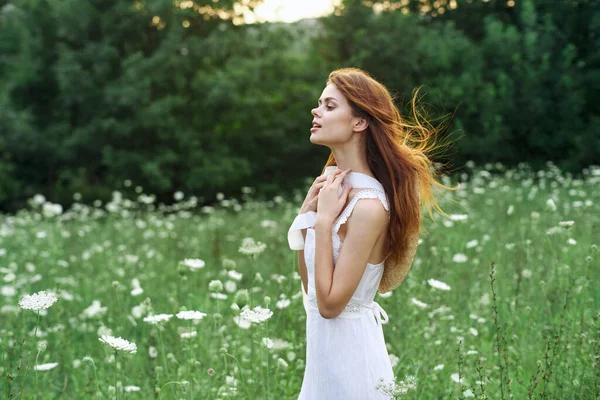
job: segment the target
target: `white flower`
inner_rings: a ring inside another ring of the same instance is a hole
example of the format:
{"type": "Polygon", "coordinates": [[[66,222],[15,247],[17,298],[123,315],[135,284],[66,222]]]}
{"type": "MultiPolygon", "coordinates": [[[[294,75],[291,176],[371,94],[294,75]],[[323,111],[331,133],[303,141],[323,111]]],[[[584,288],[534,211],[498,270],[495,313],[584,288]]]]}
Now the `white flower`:
{"type": "Polygon", "coordinates": [[[262,343],[265,347],[269,348],[269,349],[273,347],[273,343],[271,339],[266,337],[262,339],[262,343]]]}
{"type": "Polygon", "coordinates": [[[214,292],[219,292],[223,291],[223,283],[219,280],[211,280],[209,283],[208,287],[209,291],[214,292]]]}
{"type": "Polygon", "coordinates": [[[204,318],[207,314],[199,311],[193,311],[189,310],[191,311],[180,311],[180,312],[176,314],[177,318],[187,320],[200,320],[204,318]]]}
{"type": "Polygon", "coordinates": [[[288,368],[288,364],[284,359],[280,358],[278,358],[277,362],[279,366],[283,367],[284,368],[288,368]]]}
{"type": "Polygon", "coordinates": [[[237,289],[237,283],[231,280],[227,280],[224,285],[225,290],[230,293],[235,292],[237,289]]]}
{"type": "Polygon", "coordinates": [[[468,259],[468,258],[465,254],[461,253],[458,253],[453,256],[453,261],[457,263],[462,263],[467,261],[468,259]]]}
{"type": "Polygon", "coordinates": [[[380,378],[376,386],[376,389],[384,394],[393,398],[396,398],[405,395],[408,391],[416,388],[416,378],[410,375],[406,377],[406,381],[401,381],[397,384],[393,381],[388,382],[386,383],[383,378],[380,378]]]}
{"type": "Polygon", "coordinates": [[[258,306],[251,310],[246,305],[239,316],[246,320],[251,322],[258,323],[263,322],[269,319],[274,313],[269,309],[258,306]]]}
{"type": "Polygon", "coordinates": [[[51,306],[57,301],[58,301],[58,297],[53,293],[48,293],[44,291],[41,291],[32,295],[26,295],[19,301],[19,305],[22,309],[38,311],[47,309],[51,306]]]}
{"type": "Polygon", "coordinates": [[[577,243],[577,241],[575,239],[571,238],[569,238],[568,241],[568,243],[572,245],[576,245],[577,243]]]}
{"type": "Polygon", "coordinates": [[[152,324],[157,324],[161,322],[168,321],[174,315],[170,314],[159,314],[155,315],[150,315],[144,318],[143,321],[152,324]]]}
{"type": "Polygon", "coordinates": [[[56,362],[54,363],[48,363],[36,365],[34,366],[34,370],[42,371],[46,371],[54,368],[60,363],[56,362]]]}
{"type": "Polygon", "coordinates": [[[411,300],[412,304],[413,304],[421,308],[425,308],[428,307],[428,304],[424,303],[413,297],[411,300]]]}
{"type": "Polygon", "coordinates": [[[185,339],[192,338],[197,336],[197,331],[193,330],[195,331],[188,332],[184,332],[180,333],[180,337],[183,339],[185,339]]]}
{"type": "Polygon", "coordinates": [[[148,349],[148,353],[150,358],[155,358],[158,356],[158,352],[156,348],[157,347],[151,346],[148,349]]]}
{"type": "Polygon", "coordinates": [[[392,368],[393,368],[398,364],[399,360],[399,359],[396,355],[392,354],[389,354],[389,358],[391,363],[392,368]]]}
{"type": "Polygon", "coordinates": [[[546,203],[546,207],[552,210],[552,211],[556,211],[557,209],[557,207],[552,198],[548,199],[546,203]]]}
{"type": "Polygon", "coordinates": [[[574,223],[574,221],[560,221],[559,224],[559,226],[564,226],[562,227],[568,228],[572,227],[574,223]]]}
{"type": "Polygon", "coordinates": [[[183,264],[188,267],[192,270],[200,269],[205,267],[205,263],[203,260],[199,259],[184,259],[183,264]]]}
{"type": "Polygon", "coordinates": [[[243,274],[238,272],[234,270],[230,270],[229,272],[228,270],[228,276],[232,279],[237,280],[235,281],[239,281],[242,279],[243,275],[243,274]]]}
{"type": "Polygon", "coordinates": [[[128,341],[120,337],[115,337],[106,335],[102,335],[99,341],[106,345],[107,345],[118,351],[122,351],[127,352],[134,354],[137,352],[137,348],[136,344],[128,341]]]}
{"type": "Polygon", "coordinates": [[[141,390],[142,389],[138,386],[125,386],[124,389],[125,392],[137,392],[141,390]]]}
{"type": "Polygon", "coordinates": [[[272,340],[273,346],[273,350],[280,350],[289,349],[293,347],[291,343],[279,338],[273,338],[272,340]]]}
{"type": "Polygon", "coordinates": [[[283,309],[287,307],[291,304],[291,300],[290,300],[286,298],[282,298],[276,302],[276,307],[279,309],[283,309]]]}
{"type": "Polygon", "coordinates": [[[434,368],[434,371],[442,370],[444,368],[444,364],[438,364],[440,365],[436,365],[434,368]]]}
{"type": "Polygon", "coordinates": [[[2,296],[9,297],[15,296],[17,292],[16,288],[15,288],[11,286],[2,286],[2,287],[0,290],[0,294],[2,294],[2,296]]]}
{"type": "Polygon", "coordinates": [[[474,336],[478,336],[478,331],[474,328],[470,327],[469,330],[470,333],[474,336]]]}
{"type": "Polygon", "coordinates": [[[234,323],[240,328],[242,329],[246,329],[250,328],[252,323],[249,321],[240,317],[241,316],[234,316],[233,319],[234,323]]]}
{"type": "Polygon", "coordinates": [[[525,278],[530,278],[532,275],[532,271],[528,269],[523,269],[521,273],[521,275],[525,278]]]}
{"type": "Polygon", "coordinates": [[[210,293],[210,297],[220,300],[225,300],[229,297],[225,294],[221,293],[210,293]]]}
{"type": "Polygon", "coordinates": [[[258,254],[265,250],[266,246],[267,245],[261,242],[255,242],[253,238],[246,238],[244,239],[243,240],[242,245],[239,249],[240,253],[249,255],[258,254]]]}
{"type": "Polygon", "coordinates": [[[455,221],[463,221],[467,219],[468,217],[468,215],[460,214],[450,214],[450,220],[455,221]]]}
{"type": "Polygon", "coordinates": [[[184,197],[184,193],[180,191],[178,191],[174,193],[174,199],[177,201],[179,201],[183,199],[184,197]]]}
{"type": "Polygon", "coordinates": [[[450,286],[443,282],[434,279],[430,279],[427,281],[429,284],[429,285],[437,289],[448,291],[451,289],[450,286]]]}
{"type": "Polygon", "coordinates": [[[464,377],[461,377],[459,381],[459,375],[458,373],[454,373],[450,375],[452,380],[453,381],[457,383],[464,383],[464,377]]]}
{"type": "Polygon", "coordinates": [[[475,397],[472,391],[470,390],[472,389],[468,389],[463,392],[464,397],[468,398],[475,397]]]}
{"type": "Polygon", "coordinates": [[[472,240],[466,243],[466,247],[469,248],[471,248],[477,246],[479,242],[477,241],[479,240],[476,239],[472,240]]]}
{"type": "Polygon", "coordinates": [[[92,305],[91,305],[82,312],[82,315],[89,318],[93,318],[97,316],[99,316],[103,314],[107,311],[107,307],[101,307],[101,304],[99,300],[93,300],[92,305]]]}

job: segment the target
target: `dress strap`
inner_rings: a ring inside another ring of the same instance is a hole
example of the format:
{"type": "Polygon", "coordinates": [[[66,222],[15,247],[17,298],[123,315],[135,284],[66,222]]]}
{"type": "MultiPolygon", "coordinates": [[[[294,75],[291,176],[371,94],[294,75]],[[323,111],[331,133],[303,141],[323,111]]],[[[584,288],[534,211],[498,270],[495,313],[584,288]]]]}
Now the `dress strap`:
{"type": "MultiPolygon", "coordinates": [[[[341,225],[345,223],[350,216],[352,212],[354,207],[360,198],[378,198],[382,203],[387,212],[389,211],[389,207],[387,198],[385,192],[374,188],[368,188],[370,189],[365,189],[358,192],[355,195],[344,209],[335,222],[333,226],[333,232],[337,234],[341,225]]],[[[389,212],[388,214],[388,220],[389,218],[389,212]]]]}

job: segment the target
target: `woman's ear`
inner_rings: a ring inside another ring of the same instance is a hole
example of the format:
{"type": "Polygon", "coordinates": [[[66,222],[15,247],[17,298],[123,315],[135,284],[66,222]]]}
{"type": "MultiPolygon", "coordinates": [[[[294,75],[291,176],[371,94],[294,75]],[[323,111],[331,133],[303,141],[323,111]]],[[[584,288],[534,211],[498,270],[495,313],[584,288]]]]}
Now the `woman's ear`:
{"type": "Polygon", "coordinates": [[[368,122],[366,118],[362,118],[362,116],[359,121],[355,124],[355,126],[354,130],[357,132],[364,131],[368,126],[368,122]]]}

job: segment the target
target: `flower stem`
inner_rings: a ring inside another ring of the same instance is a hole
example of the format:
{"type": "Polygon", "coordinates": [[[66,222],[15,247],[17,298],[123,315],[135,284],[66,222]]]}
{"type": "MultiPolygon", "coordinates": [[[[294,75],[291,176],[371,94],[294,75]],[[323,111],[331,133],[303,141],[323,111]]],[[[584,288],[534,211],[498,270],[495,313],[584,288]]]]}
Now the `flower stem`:
{"type": "Polygon", "coordinates": [[[117,379],[117,357],[118,353],[115,349],[115,354],[114,361],[115,365],[114,372],[114,379],[115,395],[115,399],[118,400],[118,396],[117,379]]]}

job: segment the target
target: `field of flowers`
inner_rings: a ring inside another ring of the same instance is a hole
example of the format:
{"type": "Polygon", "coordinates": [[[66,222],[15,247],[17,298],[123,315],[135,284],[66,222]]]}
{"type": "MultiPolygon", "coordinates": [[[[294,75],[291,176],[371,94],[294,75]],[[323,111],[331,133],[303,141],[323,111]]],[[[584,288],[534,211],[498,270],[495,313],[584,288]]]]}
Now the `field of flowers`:
{"type": "MultiPolygon", "coordinates": [[[[66,211],[38,195],[30,200],[30,206],[14,215],[0,216],[0,394],[7,399],[296,399],[302,383],[305,351],[305,317],[296,252],[288,248],[287,231],[306,193],[300,189],[292,199],[279,196],[269,201],[255,201],[252,187],[242,187],[239,200],[219,197],[215,206],[199,206],[200,199],[177,192],[174,205],[157,205],[153,196],[126,180],[107,204],[74,194],[75,204],[66,211]]],[[[393,398],[424,399],[594,399],[600,397],[600,293],[597,289],[600,209],[600,167],[585,169],[580,180],[563,173],[550,163],[543,171],[532,171],[524,164],[509,170],[496,163],[479,167],[469,163],[462,174],[443,178],[445,184],[461,183],[460,191],[435,193],[449,219],[435,213],[433,221],[424,210],[423,226],[429,231],[422,236],[414,264],[405,282],[391,293],[375,298],[390,318],[383,328],[397,382],[382,389],[393,398]]]]}

